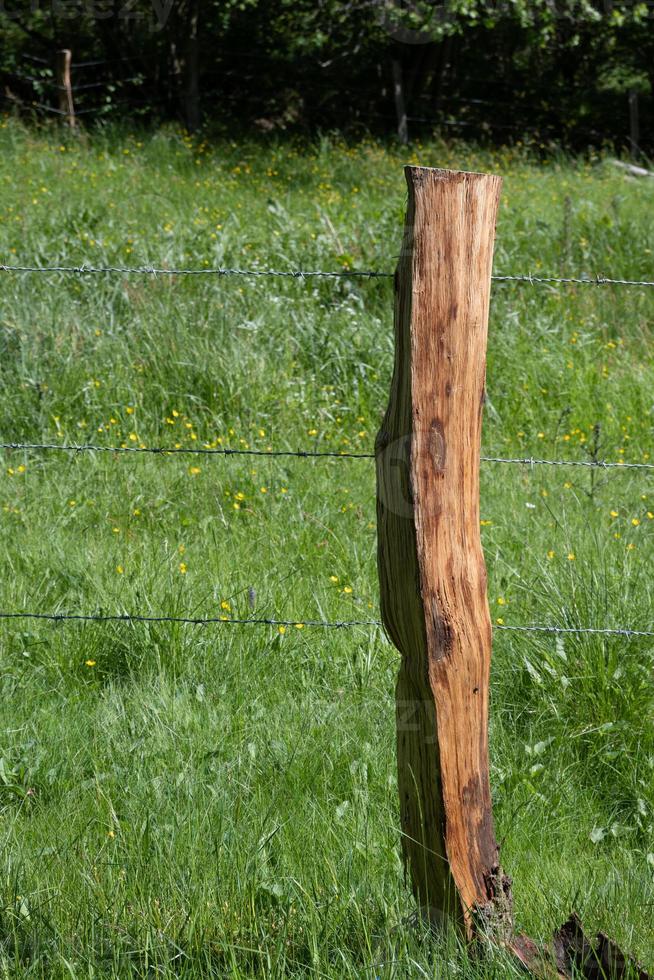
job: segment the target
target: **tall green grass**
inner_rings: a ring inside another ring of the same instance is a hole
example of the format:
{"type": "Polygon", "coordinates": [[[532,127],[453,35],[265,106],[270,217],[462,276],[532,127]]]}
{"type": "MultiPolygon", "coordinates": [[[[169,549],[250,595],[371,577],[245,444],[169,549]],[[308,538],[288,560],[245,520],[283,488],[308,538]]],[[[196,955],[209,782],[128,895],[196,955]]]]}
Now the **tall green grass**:
{"type": "MultiPolygon", "coordinates": [[[[393,691],[398,655],[378,630],[111,624],[52,625],[26,620],[1,623],[0,975],[7,977],[507,977],[515,970],[507,961],[471,962],[453,940],[428,936],[415,924],[398,854],[393,691]]],[[[652,188],[626,177],[599,158],[535,160],[519,148],[492,151],[434,141],[405,151],[378,142],[200,142],[168,129],[149,134],[98,131],[79,140],[5,120],[0,125],[0,243],[3,263],[392,270],[402,237],[404,162],[498,172],[505,177],[495,261],[496,273],[596,274],[653,279],[652,188]]],[[[2,441],[372,451],[393,368],[391,281],[6,275],[0,278],[0,433],[2,441]]],[[[0,474],[1,609],[308,619],[376,619],[377,613],[374,469],[370,461],[5,453],[0,474]]],[[[513,876],[518,923],[537,938],[547,937],[573,907],[652,964],[654,883],[654,644],[647,639],[497,632],[494,643],[491,736],[493,790],[504,865],[513,876]]],[[[654,365],[651,342],[654,290],[622,287],[551,287],[496,283],[492,297],[484,455],[648,462],[652,448],[654,365]]],[[[651,629],[654,484],[648,471],[483,465],[482,527],[493,619],[508,625],[544,623],[651,629]]]]}

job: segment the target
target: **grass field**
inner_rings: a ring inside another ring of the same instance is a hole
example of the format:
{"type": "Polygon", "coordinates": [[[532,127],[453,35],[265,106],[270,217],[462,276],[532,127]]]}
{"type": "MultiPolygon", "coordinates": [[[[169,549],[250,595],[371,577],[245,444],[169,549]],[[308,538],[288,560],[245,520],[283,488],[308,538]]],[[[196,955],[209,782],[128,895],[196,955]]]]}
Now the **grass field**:
{"type": "MultiPolygon", "coordinates": [[[[59,624],[11,619],[0,624],[2,697],[0,703],[0,976],[5,978],[252,977],[508,977],[515,971],[505,960],[471,963],[452,940],[431,938],[406,922],[414,907],[401,873],[394,753],[394,682],[399,656],[375,627],[328,631],[306,627],[59,624]]],[[[393,270],[406,200],[403,163],[493,171],[505,176],[495,260],[495,272],[654,279],[653,184],[628,179],[600,158],[536,160],[519,148],[493,152],[433,141],[406,151],[372,142],[201,143],[170,130],[147,135],[107,133],[74,140],[5,120],[0,127],[0,251],[3,263],[393,270]]],[[[2,441],[371,451],[388,393],[392,360],[392,282],[0,274],[0,433],[2,441]]],[[[0,474],[2,575],[0,609],[329,620],[377,619],[374,465],[369,461],[44,453],[5,451],[0,474]]],[[[654,966],[654,642],[620,637],[530,635],[498,631],[494,641],[491,738],[493,792],[504,866],[513,875],[517,922],[536,938],[546,938],[573,908],[654,966]]],[[[495,284],[492,299],[484,454],[654,463],[653,288],[495,284]]],[[[654,471],[483,465],[482,526],[493,620],[509,625],[536,623],[653,629],[654,471]]]]}

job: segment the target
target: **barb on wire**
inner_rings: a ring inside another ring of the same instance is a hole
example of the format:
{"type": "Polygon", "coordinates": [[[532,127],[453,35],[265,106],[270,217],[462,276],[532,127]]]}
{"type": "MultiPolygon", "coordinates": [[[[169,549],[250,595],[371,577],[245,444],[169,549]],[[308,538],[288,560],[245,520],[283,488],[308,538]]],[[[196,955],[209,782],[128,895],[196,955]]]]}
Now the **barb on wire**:
{"type": "MultiPolygon", "coordinates": [[[[189,617],[154,615],[71,613],[41,613],[25,611],[6,612],[0,610],[0,619],[10,620],[17,619],[28,619],[58,622],[114,622],[137,623],[166,623],[186,625],[255,625],[281,627],[341,629],[355,627],[384,627],[381,620],[317,620],[313,619],[295,620],[268,618],[229,618],[225,616],[203,617],[189,617]]],[[[553,625],[495,625],[493,629],[506,631],[585,635],[608,635],[628,638],[639,637],[654,637],[654,631],[647,631],[630,628],[561,627],[553,625]]]]}
{"type": "MultiPolygon", "coordinates": [[[[340,451],[302,450],[271,450],[198,447],[169,447],[121,446],[115,447],[90,444],[47,444],[9,442],[0,444],[0,450],[49,451],[75,453],[90,452],[151,454],[158,455],[184,455],[245,456],[348,459],[375,459],[375,453],[361,453],[340,451]]],[[[486,463],[514,464],[528,466],[544,465],[553,466],[576,466],[605,469],[631,470],[654,470],[654,463],[611,462],[602,460],[549,460],[531,457],[521,458],[495,457],[481,456],[480,461],[486,463]]]]}
{"type": "MultiPolygon", "coordinates": [[[[171,276],[226,276],[290,278],[299,280],[318,277],[338,279],[343,278],[392,278],[394,273],[375,270],[290,270],[227,268],[222,267],[201,269],[175,268],[159,268],[148,266],[133,267],[113,266],[90,266],[84,264],[80,266],[18,266],[0,265],[0,271],[20,273],[52,273],[85,275],[90,274],[109,274],[171,276]]],[[[601,276],[589,277],[552,277],[527,275],[492,275],[492,280],[500,282],[522,282],[532,284],[543,284],[618,285],[641,287],[654,287],[654,281],[610,278],[601,276]]]]}

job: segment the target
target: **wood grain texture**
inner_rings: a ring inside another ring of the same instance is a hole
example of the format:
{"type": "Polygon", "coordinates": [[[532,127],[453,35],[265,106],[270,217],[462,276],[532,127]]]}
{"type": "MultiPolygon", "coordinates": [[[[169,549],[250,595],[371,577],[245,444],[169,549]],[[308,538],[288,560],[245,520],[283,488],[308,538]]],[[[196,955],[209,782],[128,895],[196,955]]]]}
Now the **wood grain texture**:
{"type": "Polygon", "coordinates": [[[492,255],[501,177],[410,167],[405,168],[409,194],[403,245],[395,279],[395,365],[388,408],[376,444],[378,492],[378,560],[383,621],[402,658],[397,684],[397,750],[403,850],[414,892],[423,911],[434,921],[453,921],[470,937],[483,931],[508,940],[512,927],[510,884],[500,870],[492,816],[488,753],[488,703],[491,650],[491,628],[479,524],[479,464],[492,255]]]}

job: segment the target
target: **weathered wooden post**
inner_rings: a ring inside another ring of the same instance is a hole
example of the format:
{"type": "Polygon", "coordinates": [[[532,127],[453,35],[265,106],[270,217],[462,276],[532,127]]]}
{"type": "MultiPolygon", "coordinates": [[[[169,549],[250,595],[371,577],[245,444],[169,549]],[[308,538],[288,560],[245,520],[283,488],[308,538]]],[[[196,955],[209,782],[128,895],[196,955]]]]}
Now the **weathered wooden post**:
{"type": "Polygon", "coordinates": [[[388,633],[403,656],[397,684],[397,749],[403,849],[416,900],[432,921],[450,920],[470,938],[481,932],[508,939],[512,930],[510,882],[502,875],[494,831],[489,781],[488,718],[491,630],[479,520],[479,465],[492,256],[501,177],[407,166],[409,198],[402,251],[395,276],[395,366],[388,408],[376,444],[378,493],[378,555],[382,616],[388,633]]]}
{"type": "Polygon", "coordinates": [[[71,72],[72,52],[66,48],[57,52],[56,61],[56,82],[58,94],[59,111],[65,118],[66,124],[71,128],[75,128],[76,121],[72,89],[71,72]]]}
{"type": "Polygon", "coordinates": [[[408,201],[403,246],[395,276],[395,363],[389,403],[376,443],[379,577],[382,615],[388,633],[402,655],[396,691],[398,776],[404,858],[419,907],[432,924],[453,924],[468,940],[483,938],[505,948],[534,976],[544,979],[605,977],[650,979],[647,972],[602,932],[589,939],[574,913],[556,933],[550,946],[542,947],[514,931],[510,881],[502,872],[493,821],[489,778],[488,719],[491,631],[479,521],[479,465],[493,240],[502,179],[492,175],[407,167],[408,201]]]}

